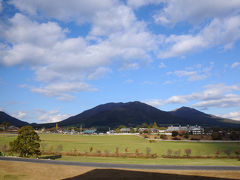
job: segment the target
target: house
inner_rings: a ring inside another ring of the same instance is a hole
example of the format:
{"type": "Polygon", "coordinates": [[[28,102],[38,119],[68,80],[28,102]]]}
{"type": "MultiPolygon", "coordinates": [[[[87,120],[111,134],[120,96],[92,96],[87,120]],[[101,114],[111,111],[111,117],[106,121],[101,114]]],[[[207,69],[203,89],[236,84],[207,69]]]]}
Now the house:
{"type": "Polygon", "coordinates": [[[9,126],[7,130],[9,132],[13,133],[17,133],[19,129],[18,127],[13,126],[9,126]]]}
{"type": "Polygon", "coordinates": [[[130,128],[121,128],[120,131],[120,133],[130,133],[130,128]]]}
{"type": "Polygon", "coordinates": [[[197,125],[193,126],[188,126],[190,125],[184,126],[178,125],[180,126],[169,126],[166,131],[171,132],[175,131],[180,132],[186,132],[194,134],[198,134],[198,135],[203,133],[204,132],[204,128],[201,128],[203,127],[197,125]]]}
{"type": "Polygon", "coordinates": [[[83,134],[93,134],[97,133],[96,129],[85,129],[87,130],[83,131],[83,134]]]}

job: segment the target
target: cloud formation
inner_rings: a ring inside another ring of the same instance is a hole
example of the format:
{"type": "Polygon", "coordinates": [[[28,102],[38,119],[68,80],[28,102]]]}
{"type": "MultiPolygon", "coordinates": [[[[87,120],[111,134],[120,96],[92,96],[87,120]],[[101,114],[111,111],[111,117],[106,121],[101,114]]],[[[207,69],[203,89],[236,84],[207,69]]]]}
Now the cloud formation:
{"type": "Polygon", "coordinates": [[[181,95],[173,96],[165,100],[157,99],[150,100],[145,102],[156,107],[158,107],[167,104],[176,104],[191,103],[193,107],[202,108],[216,107],[221,108],[235,107],[239,107],[240,105],[240,95],[236,94],[233,94],[234,91],[238,92],[240,91],[240,87],[236,85],[229,86],[222,84],[214,84],[206,86],[205,85],[205,90],[201,92],[194,93],[187,95],[181,95]]]}

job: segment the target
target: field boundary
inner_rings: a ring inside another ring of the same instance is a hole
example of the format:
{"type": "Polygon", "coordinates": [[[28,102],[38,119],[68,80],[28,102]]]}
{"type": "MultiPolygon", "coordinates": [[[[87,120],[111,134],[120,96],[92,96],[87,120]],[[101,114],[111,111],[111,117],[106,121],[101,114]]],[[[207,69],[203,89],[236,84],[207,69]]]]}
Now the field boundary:
{"type": "Polygon", "coordinates": [[[0,157],[0,160],[7,161],[18,161],[22,162],[41,163],[50,164],[63,165],[82,166],[88,167],[105,168],[114,168],[133,169],[142,169],[161,170],[210,170],[223,171],[221,170],[228,171],[238,171],[240,170],[240,166],[197,166],[177,165],[158,165],[130,164],[121,164],[101,163],[96,163],[82,162],[62,161],[49,160],[37,159],[31,159],[15,157],[0,157]]]}

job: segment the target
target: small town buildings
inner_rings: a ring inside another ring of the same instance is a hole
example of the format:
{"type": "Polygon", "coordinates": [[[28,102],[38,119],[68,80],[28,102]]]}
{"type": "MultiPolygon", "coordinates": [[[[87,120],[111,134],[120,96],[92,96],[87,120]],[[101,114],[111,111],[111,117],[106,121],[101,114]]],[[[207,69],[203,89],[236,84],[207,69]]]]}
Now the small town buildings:
{"type": "Polygon", "coordinates": [[[83,131],[83,134],[93,134],[97,133],[97,130],[95,129],[85,129],[87,130],[83,131]]]}
{"type": "Polygon", "coordinates": [[[120,131],[120,133],[130,133],[130,128],[121,128],[120,131]]]}
{"type": "Polygon", "coordinates": [[[177,126],[169,126],[166,131],[169,132],[177,131],[178,132],[183,132],[187,133],[185,132],[191,133],[196,135],[203,134],[204,132],[204,128],[201,128],[203,127],[197,125],[195,126],[188,126],[190,125],[186,126],[182,126],[181,125],[177,126]]]}

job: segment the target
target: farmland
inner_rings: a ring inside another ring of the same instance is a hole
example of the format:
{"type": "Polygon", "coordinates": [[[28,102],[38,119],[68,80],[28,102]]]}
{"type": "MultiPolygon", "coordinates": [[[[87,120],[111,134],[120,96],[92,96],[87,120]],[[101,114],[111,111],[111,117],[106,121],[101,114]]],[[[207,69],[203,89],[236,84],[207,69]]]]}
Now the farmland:
{"type": "MultiPolygon", "coordinates": [[[[132,158],[110,157],[89,157],[79,156],[75,157],[71,156],[64,156],[58,160],[82,161],[87,162],[97,162],[120,163],[130,163],[137,164],[141,163],[148,164],[160,164],[199,165],[240,165],[240,161],[236,159],[186,159],[162,158],[161,156],[167,154],[168,149],[170,149],[174,152],[180,150],[180,154],[181,156],[185,155],[184,149],[191,149],[191,156],[216,156],[216,151],[220,150],[219,156],[225,156],[227,155],[223,152],[228,149],[231,149],[231,155],[235,155],[234,152],[235,150],[240,149],[240,142],[223,142],[219,143],[213,142],[187,142],[175,141],[177,142],[160,141],[152,143],[145,139],[137,136],[127,135],[115,136],[101,135],[103,136],[91,135],[87,136],[73,135],[49,134],[40,134],[41,144],[46,150],[51,149],[56,149],[57,146],[62,145],[62,152],[70,152],[74,150],[80,152],[89,152],[91,146],[93,153],[97,151],[114,153],[117,147],[119,148],[119,152],[122,153],[126,152],[126,147],[128,152],[133,153],[137,150],[142,153],[146,153],[146,148],[149,147],[152,153],[156,153],[159,157],[155,159],[132,158]]],[[[0,146],[7,144],[12,141],[17,137],[14,135],[5,135],[1,134],[0,137],[0,146]]]]}

